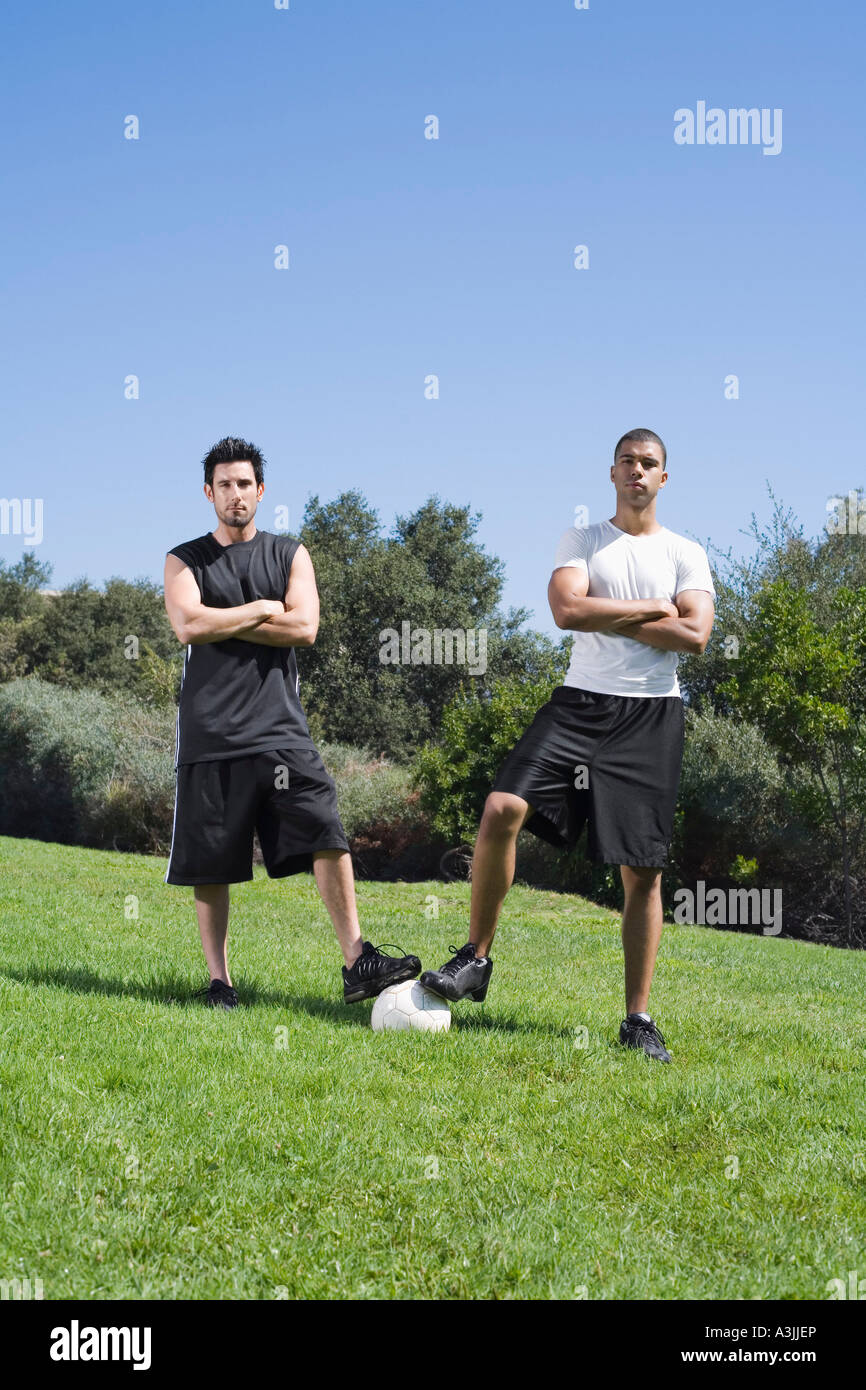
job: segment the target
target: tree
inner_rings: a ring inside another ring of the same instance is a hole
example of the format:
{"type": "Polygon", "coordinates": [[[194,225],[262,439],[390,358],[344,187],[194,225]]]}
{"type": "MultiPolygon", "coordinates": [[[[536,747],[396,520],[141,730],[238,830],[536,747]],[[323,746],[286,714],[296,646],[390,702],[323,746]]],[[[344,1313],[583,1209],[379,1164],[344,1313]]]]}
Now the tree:
{"type": "Polygon", "coordinates": [[[469,510],[432,498],[410,516],[397,518],[391,535],[383,536],[380,518],[356,490],[323,505],[316,496],[309,501],[299,536],[313,557],[322,603],[321,629],[314,648],[298,651],[304,705],[329,740],[366,745],[375,752],[406,759],[438,731],[445,706],[462,689],[488,693],[495,679],[520,671],[531,680],[557,648],[545,636],[522,630],[529,613],[524,610],[499,611],[504,566],[474,540],[480,518],[469,510]]]}
{"type": "Polygon", "coordinates": [[[52,567],[48,564],[37,560],[33,552],[29,550],[15,565],[7,566],[0,558],[0,618],[19,622],[43,610],[44,600],[39,591],[50,582],[52,567]]]}
{"type": "Polygon", "coordinates": [[[724,692],[743,715],[761,728],[769,742],[795,766],[807,767],[817,782],[837,832],[842,867],[844,904],[849,943],[854,939],[852,865],[862,843],[866,797],[866,584],[856,589],[843,586],[813,605],[809,591],[780,576],[764,584],[750,599],[745,613],[749,636],[741,648],[735,671],[724,684],[724,692]]]}
{"type": "MultiPolygon", "coordinates": [[[[716,590],[716,621],[705,653],[680,657],[679,678],[686,700],[696,710],[712,709],[723,716],[734,712],[727,691],[726,682],[736,664],[739,647],[748,635],[750,605],[761,587],[780,578],[808,593],[811,608],[820,624],[831,621],[833,595],[842,584],[854,588],[866,584],[866,545],[862,537],[828,531],[815,541],[810,541],[791,509],[784,506],[767,485],[773,512],[767,525],[760,525],[754,513],[744,534],[752,544],[753,553],[747,557],[709,547],[716,590]]],[[[859,499],[863,491],[858,489],[854,495],[859,499]]]]}
{"type": "Polygon", "coordinates": [[[494,682],[489,692],[479,692],[473,688],[459,691],[444,710],[440,741],[426,745],[415,759],[415,781],[421,792],[421,804],[435,830],[454,845],[474,839],[485,801],[501,762],[529,726],[538,709],[548,700],[554,687],[561,683],[566,670],[566,653],[555,650],[531,680],[514,676],[494,682]]]}
{"type": "Polygon", "coordinates": [[[79,580],[44,602],[40,613],[20,634],[19,647],[26,659],[26,673],[68,688],[124,689],[151,699],[153,689],[162,689],[171,679],[158,663],[170,663],[176,681],[182,662],[182,655],[165,613],[161,587],[143,579],[131,582],[111,577],[100,592],[86,580],[79,580]]]}

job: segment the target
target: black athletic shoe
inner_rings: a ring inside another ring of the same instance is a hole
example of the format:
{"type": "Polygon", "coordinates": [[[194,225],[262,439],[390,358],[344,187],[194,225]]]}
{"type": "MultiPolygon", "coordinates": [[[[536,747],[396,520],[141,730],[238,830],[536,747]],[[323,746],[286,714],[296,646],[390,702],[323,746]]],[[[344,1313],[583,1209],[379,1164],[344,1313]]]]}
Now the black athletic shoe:
{"type": "Polygon", "coordinates": [[[630,1013],[620,1026],[619,1042],[625,1046],[641,1050],[649,1057],[666,1063],[672,1060],[671,1055],[666,1048],[665,1041],[652,1018],[648,1020],[630,1013]]]}
{"type": "Polygon", "coordinates": [[[213,979],[209,986],[197,992],[195,998],[201,998],[206,1007],[226,1009],[231,1009],[237,1007],[239,1002],[236,990],[220,979],[213,979]]]}
{"type": "Polygon", "coordinates": [[[453,958],[445,963],[439,971],[425,971],[420,980],[422,986],[454,1003],[467,997],[476,1002],[483,1002],[486,996],[493,965],[492,959],[488,957],[477,957],[473,943],[469,942],[460,949],[449,946],[453,958]]]}
{"type": "MultiPolygon", "coordinates": [[[[343,967],[344,1002],[356,1002],[377,996],[387,987],[416,977],[421,969],[421,960],[413,955],[390,956],[369,942],[362,942],[362,953],[350,968],[343,967]]],[[[395,945],[394,950],[399,951],[403,948],[395,945]]]]}

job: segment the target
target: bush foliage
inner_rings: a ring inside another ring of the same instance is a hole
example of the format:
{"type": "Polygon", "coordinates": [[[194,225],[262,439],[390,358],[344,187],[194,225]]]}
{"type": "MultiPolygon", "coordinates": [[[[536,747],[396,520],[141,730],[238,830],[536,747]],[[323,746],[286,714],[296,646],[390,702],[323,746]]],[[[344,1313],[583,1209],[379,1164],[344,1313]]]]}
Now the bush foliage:
{"type": "MultiPolygon", "coordinates": [[[[175,711],[122,693],[104,694],[91,690],[67,690],[31,677],[0,685],[0,834],[135,852],[167,854],[170,847],[174,806],[175,711]]],[[[423,814],[408,769],[350,746],[322,745],[322,758],[337,783],[341,814],[360,871],[385,877],[399,869],[434,871],[441,852],[423,814]]]]}

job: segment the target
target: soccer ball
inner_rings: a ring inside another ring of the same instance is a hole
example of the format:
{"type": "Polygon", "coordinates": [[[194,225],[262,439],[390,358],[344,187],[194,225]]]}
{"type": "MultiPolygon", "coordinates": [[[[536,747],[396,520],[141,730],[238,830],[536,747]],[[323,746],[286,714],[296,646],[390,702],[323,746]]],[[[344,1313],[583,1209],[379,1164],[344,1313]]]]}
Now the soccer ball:
{"type": "Polygon", "coordinates": [[[450,1028],[451,1016],[448,1002],[422,987],[417,980],[409,980],[389,987],[382,991],[374,1002],[371,1017],[373,1031],[413,1029],[438,1032],[450,1028]]]}

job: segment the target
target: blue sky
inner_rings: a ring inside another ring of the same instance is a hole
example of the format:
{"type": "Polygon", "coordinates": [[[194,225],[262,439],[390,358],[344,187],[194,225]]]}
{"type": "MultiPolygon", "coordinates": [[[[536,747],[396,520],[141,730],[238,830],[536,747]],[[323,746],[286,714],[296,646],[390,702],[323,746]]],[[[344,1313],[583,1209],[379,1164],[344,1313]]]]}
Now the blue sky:
{"type": "MultiPolygon", "coordinates": [[[[274,504],[287,505],[296,530],[307,498],[359,487],[388,523],[435,493],[484,513],[479,536],[507,565],[506,603],[535,609],[537,627],[553,632],[544,597],[557,538],[582,503],[594,521],[612,513],[608,468],[614,440],[634,425],[655,428],[669,444],[670,481],[658,513],[666,526],[724,548],[743,549],[751,512],[769,517],[766,481],[816,535],[830,495],[864,483],[858,415],[866,366],[863,345],[863,13],[849,3],[663,3],[559,0],[293,1],[286,12],[263,0],[184,5],[19,4],[6,20],[3,125],[8,210],[1,241],[7,364],[2,380],[5,443],[0,496],[44,499],[44,537],[37,550],[60,586],[81,575],[160,578],[166,549],[213,526],[200,486],[199,460],[216,438],[235,432],[259,444],[270,464],[259,524],[272,528],[274,504]],[[676,145],[674,111],[707,106],[783,109],[782,152],[767,157],[759,146],[676,145]],[[274,246],[289,245],[290,270],[274,270],[274,246]],[[140,139],[123,139],[124,117],[139,116],[140,139]],[[589,246],[589,270],[573,268],[575,245],[589,246]],[[123,399],[127,374],[139,376],[140,399],[123,399]],[[424,399],[427,375],[439,375],[440,399],[424,399]],[[738,375],[740,399],[725,400],[726,375],[738,375]],[[439,118],[439,140],[424,139],[425,116],[439,118]]],[[[27,545],[23,536],[0,534],[0,559],[14,563],[27,545]]]]}

